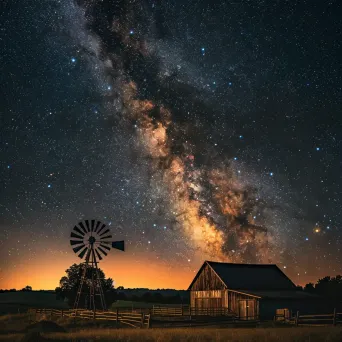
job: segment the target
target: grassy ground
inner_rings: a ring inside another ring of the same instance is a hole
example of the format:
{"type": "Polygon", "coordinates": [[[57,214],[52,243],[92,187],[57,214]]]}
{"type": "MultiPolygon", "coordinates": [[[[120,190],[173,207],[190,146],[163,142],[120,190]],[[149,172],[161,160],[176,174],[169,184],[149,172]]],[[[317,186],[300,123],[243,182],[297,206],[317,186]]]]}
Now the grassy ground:
{"type": "MultiPolygon", "coordinates": [[[[105,329],[87,330],[71,333],[46,333],[41,335],[52,341],[60,341],[105,342],[133,342],[137,341],[158,342],[223,342],[227,341],[236,342],[271,342],[276,341],[287,342],[321,342],[326,341],[333,342],[342,340],[342,328],[325,328],[321,327],[301,328],[292,328],[288,329],[277,328],[233,329],[193,329],[189,328],[175,329],[154,329],[146,330],[130,329],[125,330],[105,329]]],[[[0,341],[6,341],[19,342],[23,335],[21,334],[12,334],[7,336],[0,335],[0,341]]]]}
{"type": "Polygon", "coordinates": [[[154,304],[152,303],[138,302],[130,301],[126,301],[118,300],[118,301],[113,303],[111,307],[112,311],[113,310],[117,308],[129,308],[127,309],[136,308],[152,308],[154,304]]]}
{"type": "MultiPolygon", "coordinates": [[[[279,327],[237,328],[178,328],[170,329],[166,328],[162,329],[155,328],[147,330],[135,329],[120,329],[99,327],[97,328],[91,327],[92,322],[84,320],[77,325],[77,327],[72,327],[72,320],[55,320],[70,332],[66,333],[43,333],[42,335],[50,341],[97,342],[107,342],[111,341],[122,342],[133,342],[137,341],[158,342],[204,342],[208,341],[221,342],[227,341],[236,342],[278,341],[285,342],[315,342],[326,341],[333,342],[342,341],[342,327],[279,327]]],[[[0,317],[0,341],[4,341],[19,342],[24,335],[22,331],[28,324],[28,315],[7,315],[0,317]]]]}
{"type": "Polygon", "coordinates": [[[15,313],[21,312],[25,311],[28,307],[43,308],[68,309],[67,303],[56,299],[56,295],[54,293],[36,292],[37,291],[23,292],[10,292],[0,293],[0,314],[15,313]]]}

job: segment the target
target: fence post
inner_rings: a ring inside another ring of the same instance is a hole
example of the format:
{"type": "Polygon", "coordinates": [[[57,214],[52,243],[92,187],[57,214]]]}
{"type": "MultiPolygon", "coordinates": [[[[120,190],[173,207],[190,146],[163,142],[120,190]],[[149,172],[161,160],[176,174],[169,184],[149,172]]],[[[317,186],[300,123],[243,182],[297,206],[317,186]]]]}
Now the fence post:
{"type": "Polygon", "coordinates": [[[119,310],[120,309],[116,308],[116,326],[118,329],[119,317],[119,310]]]}
{"type": "Polygon", "coordinates": [[[333,324],[335,327],[336,323],[336,308],[334,308],[333,317],[333,324]]]}
{"type": "Polygon", "coordinates": [[[183,316],[184,315],[184,311],[183,304],[181,304],[181,315],[183,316]]]}
{"type": "Polygon", "coordinates": [[[144,326],[144,315],[145,314],[141,313],[141,328],[145,327],[144,326]]]}
{"type": "Polygon", "coordinates": [[[298,326],[299,316],[299,311],[297,311],[296,314],[295,325],[298,326]]]}
{"type": "Polygon", "coordinates": [[[64,317],[63,308],[61,311],[61,317],[64,317]]]}

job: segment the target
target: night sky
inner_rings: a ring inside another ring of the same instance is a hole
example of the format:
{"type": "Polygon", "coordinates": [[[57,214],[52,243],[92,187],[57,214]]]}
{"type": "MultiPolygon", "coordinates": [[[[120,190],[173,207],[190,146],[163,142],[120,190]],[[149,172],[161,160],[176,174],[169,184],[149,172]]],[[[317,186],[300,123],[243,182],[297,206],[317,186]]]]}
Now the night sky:
{"type": "Polygon", "coordinates": [[[126,253],[113,250],[99,265],[117,286],[185,289],[204,260],[256,263],[275,263],[297,284],[304,284],[324,276],[342,274],[341,229],[342,49],[342,14],[340,1],[296,1],[136,0],[42,0],[30,1],[4,0],[0,6],[0,78],[0,288],[20,288],[30,284],[35,289],[54,289],[69,266],[80,261],[70,247],[70,233],[75,224],[84,219],[98,219],[109,226],[115,239],[126,239],[126,253]]]}

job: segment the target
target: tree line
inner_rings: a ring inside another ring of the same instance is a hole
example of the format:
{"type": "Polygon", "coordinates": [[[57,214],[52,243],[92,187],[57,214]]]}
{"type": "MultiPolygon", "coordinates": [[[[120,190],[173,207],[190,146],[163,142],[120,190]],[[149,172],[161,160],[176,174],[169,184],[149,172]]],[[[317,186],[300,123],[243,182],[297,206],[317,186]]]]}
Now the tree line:
{"type": "Polygon", "coordinates": [[[300,290],[310,293],[326,297],[333,300],[338,301],[342,301],[342,275],[337,275],[334,277],[327,276],[317,280],[316,284],[310,283],[307,284],[303,287],[299,287],[300,290]]]}

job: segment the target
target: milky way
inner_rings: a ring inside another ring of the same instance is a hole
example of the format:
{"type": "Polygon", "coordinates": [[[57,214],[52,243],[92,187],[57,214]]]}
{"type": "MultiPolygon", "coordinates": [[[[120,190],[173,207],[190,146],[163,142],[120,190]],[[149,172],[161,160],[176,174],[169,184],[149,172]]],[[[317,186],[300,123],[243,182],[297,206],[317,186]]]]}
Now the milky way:
{"type": "MultiPolygon", "coordinates": [[[[125,121],[135,129],[130,134],[134,135],[141,154],[150,160],[149,167],[151,189],[160,194],[163,205],[158,208],[159,213],[170,218],[173,223],[172,228],[178,232],[205,256],[222,261],[257,262],[281,261],[274,248],[284,248],[285,242],[274,239],[280,235],[281,227],[277,227],[278,231],[274,232],[266,226],[265,210],[268,205],[260,196],[257,188],[246,180],[242,181],[238,179],[238,171],[233,165],[233,160],[223,154],[217,155],[210,155],[211,145],[207,138],[215,127],[206,121],[216,109],[213,100],[204,100],[207,95],[205,89],[200,90],[190,82],[186,82],[184,74],[177,65],[164,66],[158,50],[158,19],[140,2],[119,1],[115,2],[77,1],[84,14],[84,28],[89,35],[91,41],[96,42],[96,54],[103,65],[103,76],[109,85],[106,101],[110,111],[112,106],[113,114],[121,123],[125,121]],[[256,214],[263,225],[255,223],[256,214]],[[173,68],[172,72],[164,71],[173,68]]],[[[274,214],[271,209],[268,215],[274,214]]]]}

